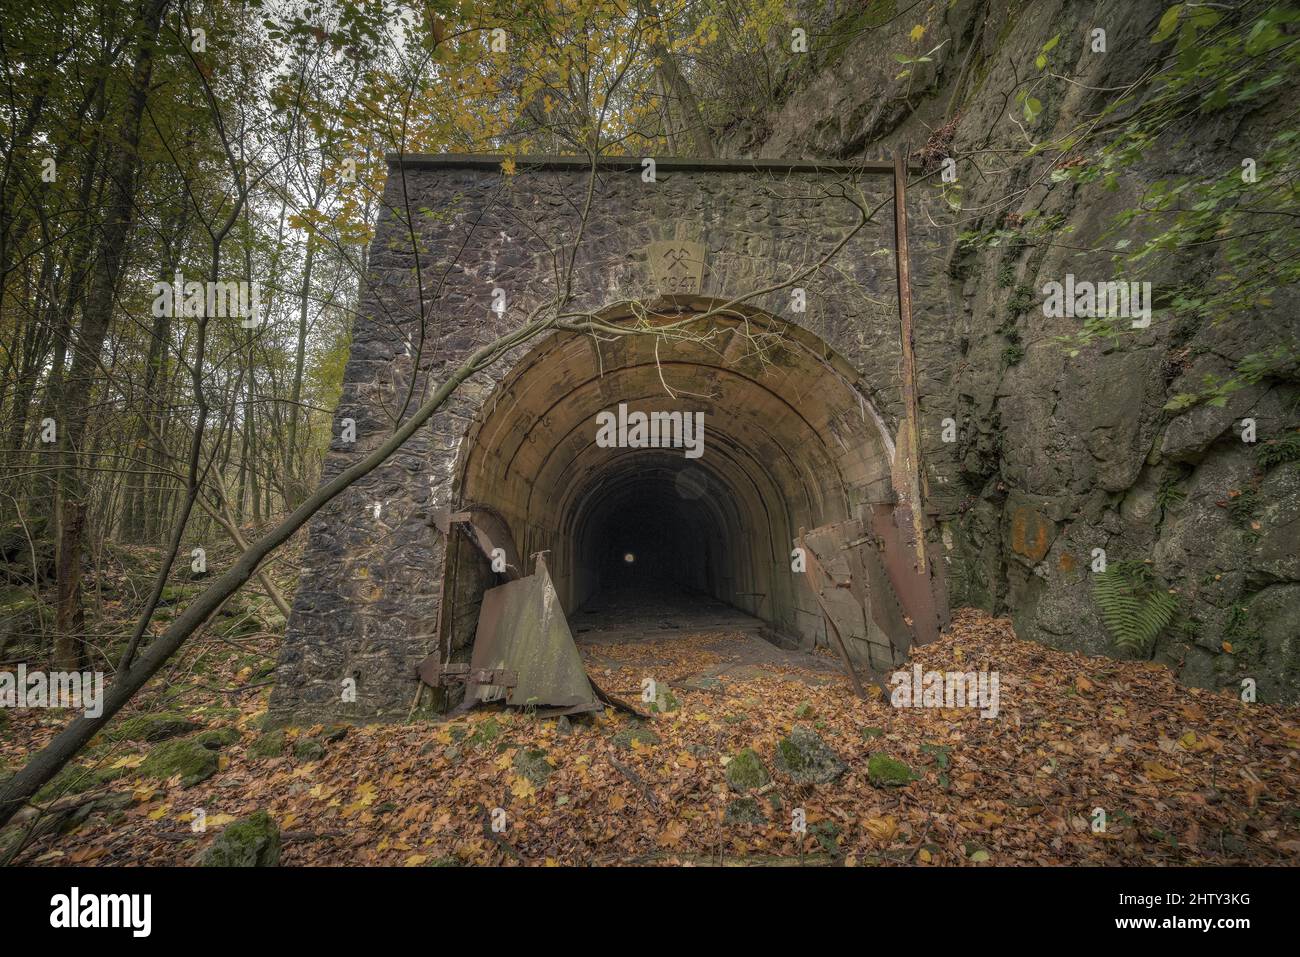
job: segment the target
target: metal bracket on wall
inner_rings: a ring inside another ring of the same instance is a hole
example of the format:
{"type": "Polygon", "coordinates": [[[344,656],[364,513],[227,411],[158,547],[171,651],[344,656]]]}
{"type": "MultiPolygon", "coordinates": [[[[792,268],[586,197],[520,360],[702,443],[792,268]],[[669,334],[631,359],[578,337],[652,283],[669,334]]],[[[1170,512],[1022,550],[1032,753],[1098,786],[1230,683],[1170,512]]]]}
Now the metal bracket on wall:
{"type": "Polygon", "coordinates": [[[451,663],[441,664],[435,659],[426,659],[418,668],[420,680],[432,687],[444,687],[456,684],[478,684],[512,688],[516,686],[518,679],[515,672],[505,669],[472,669],[468,663],[451,663]]]}

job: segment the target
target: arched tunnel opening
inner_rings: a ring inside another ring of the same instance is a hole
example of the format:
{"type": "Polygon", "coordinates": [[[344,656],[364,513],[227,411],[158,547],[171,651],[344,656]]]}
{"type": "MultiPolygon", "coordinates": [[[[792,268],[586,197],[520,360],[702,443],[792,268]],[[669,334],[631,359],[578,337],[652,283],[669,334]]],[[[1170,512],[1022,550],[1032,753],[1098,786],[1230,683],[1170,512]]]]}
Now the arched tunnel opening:
{"type": "MultiPolygon", "coordinates": [[[[602,339],[558,333],[532,349],[501,382],[469,429],[461,476],[460,507],[490,509],[508,526],[526,575],[533,567],[532,556],[542,551],[566,616],[586,608],[663,603],[688,616],[692,602],[721,603],[761,621],[769,638],[805,648],[829,644],[823,607],[804,576],[792,568],[792,552],[802,532],[868,518],[873,507],[893,502],[891,438],[855,371],[819,339],[800,329],[758,316],[733,314],[696,320],[682,336],[626,335],[602,339]],[[673,415],[703,423],[696,448],[677,430],[673,415]],[[599,432],[603,417],[628,423],[612,443],[599,432]],[[635,427],[641,416],[663,423],[657,442],[635,427]]],[[[483,555],[461,536],[450,547],[446,593],[452,611],[444,623],[452,652],[472,643],[481,593],[498,582],[483,555]]]]}

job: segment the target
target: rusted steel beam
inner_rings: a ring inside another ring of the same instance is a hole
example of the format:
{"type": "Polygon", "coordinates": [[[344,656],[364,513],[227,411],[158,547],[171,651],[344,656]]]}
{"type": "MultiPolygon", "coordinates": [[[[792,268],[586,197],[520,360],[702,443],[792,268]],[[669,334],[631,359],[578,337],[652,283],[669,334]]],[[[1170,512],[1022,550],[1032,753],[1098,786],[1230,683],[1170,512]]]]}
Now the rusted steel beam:
{"type": "Polygon", "coordinates": [[[904,408],[905,457],[903,461],[913,529],[913,543],[917,572],[929,575],[925,552],[919,412],[916,384],[916,366],[913,339],[913,324],[906,208],[906,191],[908,146],[906,142],[894,155],[894,200],[895,254],[900,325],[900,339],[902,362],[902,392],[904,408]]]}
{"type": "MultiPolygon", "coordinates": [[[[845,175],[890,176],[893,164],[886,160],[869,160],[847,163],[833,161],[664,157],[654,157],[657,170],[687,172],[798,174],[803,173],[845,175]]],[[[518,169],[569,170],[591,169],[592,161],[586,157],[526,154],[508,157],[503,154],[438,154],[389,152],[384,155],[388,165],[410,169],[429,169],[448,168],[496,171],[507,158],[512,159],[518,169]]],[[[642,171],[643,156],[600,156],[595,162],[601,170],[642,171]]]]}

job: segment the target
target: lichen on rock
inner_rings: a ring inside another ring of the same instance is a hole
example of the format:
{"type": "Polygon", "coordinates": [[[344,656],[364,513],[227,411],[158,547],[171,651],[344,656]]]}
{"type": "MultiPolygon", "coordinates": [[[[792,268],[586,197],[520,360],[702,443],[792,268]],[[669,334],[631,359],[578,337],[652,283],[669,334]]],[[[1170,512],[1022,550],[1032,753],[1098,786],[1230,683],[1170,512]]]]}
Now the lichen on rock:
{"type": "Polygon", "coordinates": [[[775,767],[799,784],[816,784],[827,783],[836,779],[848,768],[818,734],[805,726],[797,725],[791,731],[789,735],[778,743],[774,760],[775,767]]]}

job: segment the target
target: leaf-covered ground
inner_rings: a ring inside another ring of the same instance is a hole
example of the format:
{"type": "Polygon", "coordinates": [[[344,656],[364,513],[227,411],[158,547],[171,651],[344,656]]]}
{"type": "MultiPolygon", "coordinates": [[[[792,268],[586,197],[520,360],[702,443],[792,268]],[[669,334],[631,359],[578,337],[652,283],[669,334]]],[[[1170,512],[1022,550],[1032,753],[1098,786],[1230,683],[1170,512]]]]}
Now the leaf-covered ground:
{"type": "MultiPolygon", "coordinates": [[[[637,699],[646,676],[657,680],[661,710],[643,723],[621,712],[562,721],[515,711],[481,709],[453,720],[347,728],[315,727],[262,732],[266,688],[216,697],[222,706],[171,701],[166,709],[214,729],[233,728],[229,742],[208,740],[218,757],[210,776],[195,785],[143,776],[145,756],[164,745],[125,740],[100,743],[61,806],[75,808],[38,832],[17,858],[21,863],[190,864],[228,822],[261,808],[277,821],[284,838],[282,864],[423,865],[698,863],[910,865],[1053,864],[1295,864],[1300,858],[1299,710],[1255,704],[1177,685],[1164,667],[1063,653],[1017,639],[1006,621],[965,610],[942,640],[913,654],[925,669],[999,672],[1000,715],[991,721],[968,709],[895,709],[881,696],[859,701],[830,661],[755,653],[757,637],[742,632],[662,630],[636,640],[601,643],[599,634],[584,636],[583,653],[601,686],[637,699]],[[777,746],[799,724],[819,736],[847,767],[829,784],[797,784],[778,769],[777,746]],[[750,793],[729,787],[725,765],[749,747],[772,780],[750,793]],[[907,784],[872,784],[867,763],[878,753],[905,763],[912,776],[907,784]],[[206,811],[206,833],[190,830],[195,808],[206,811]],[[800,808],[807,826],[801,834],[791,826],[800,808]],[[1105,830],[1094,829],[1097,807],[1105,810],[1105,830]]],[[[0,755],[11,766],[58,727],[54,716],[25,724],[13,715],[0,755]]],[[[258,670],[228,648],[228,681],[254,686],[258,670]]]]}

